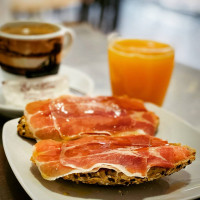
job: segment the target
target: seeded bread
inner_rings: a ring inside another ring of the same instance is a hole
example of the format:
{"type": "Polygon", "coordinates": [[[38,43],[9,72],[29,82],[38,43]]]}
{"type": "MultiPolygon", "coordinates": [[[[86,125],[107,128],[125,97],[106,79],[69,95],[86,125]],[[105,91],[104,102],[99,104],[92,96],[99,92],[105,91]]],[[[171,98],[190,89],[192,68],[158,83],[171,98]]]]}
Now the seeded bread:
{"type": "MultiPolygon", "coordinates": [[[[167,176],[179,171],[184,168],[195,160],[195,156],[196,152],[195,150],[187,146],[186,146],[191,153],[190,157],[187,159],[183,161],[181,161],[175,164],[173,168],[154,167],[150,168],[150,169],[147,174],[147,177],[144,178],[138,177],[133,176],[133,177],[126,176],[123,172],[118,172],[114,171],[116,170],[103,168],[99,169],[99,171],[90,173],[76,173],[72,174],[62,177],[63,179],[72,181],[78,183],[94,184],[103,185],[123,185],[140,184],[146,182],[152,181],[158,179],[162,177],[167,176]]],[[[172,145],[176,145],[180,146],[180,144],[174,144],[172,145]]],[[[34,162],[33,158],[32,157],[32,162],[34,162]]]]}
{"type": "Polygon", "coordinates": [[[18,124],[17,128],[17,132],[20,136],[28,138],[35,139],[33,135],[29,129],[27,123],[26,124],[26,120],[25,116],[22,116],[19,121],[18,124]]]}

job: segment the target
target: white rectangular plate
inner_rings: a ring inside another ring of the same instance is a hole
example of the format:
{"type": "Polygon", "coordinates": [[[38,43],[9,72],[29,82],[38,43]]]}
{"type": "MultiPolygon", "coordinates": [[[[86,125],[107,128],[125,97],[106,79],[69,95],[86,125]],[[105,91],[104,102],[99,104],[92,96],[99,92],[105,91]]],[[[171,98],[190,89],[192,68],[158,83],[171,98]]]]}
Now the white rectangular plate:
{"type": "Polygon", "coordinates": [[[117,200],[122,199],[130,200],[135,199],[149,199],[153,200],[160,199],[164,200],[179,199],[192,199],[200,196],[200,161],[199,157],[200,147],[199,143],[200,139],[200,135],[198,131],[194,129],[187,123],[161,108],[151,104],[147,104],[147,108],[155,112],[160,118],[160,124],[158,132],[156,136],[169,141],[170,142],[176,142],[191,146],[197,150],[197,159],[189,166],[179,172],[167,177],[151,182],[139,185],[110,187],[112,186],[103,186],[80,184],[76,184],[69,181],[65,181],[61,179],[56,181],[48,181],[43,179],[35,165],[32,165],[30,158],[32,154],[32,150],[34,143],[34,141],[22,138],[17,135],[17,125],[18,119],[12,120],[6,123],[3,129],[3,143],[5,152],[10,165],[19,182],[32,199],[39,200],[47,200],[52,199],[61,200],[65,200],[96,199],[94,200],[103,199],[107,200],[109,199],[113,199],[117,200]]]}

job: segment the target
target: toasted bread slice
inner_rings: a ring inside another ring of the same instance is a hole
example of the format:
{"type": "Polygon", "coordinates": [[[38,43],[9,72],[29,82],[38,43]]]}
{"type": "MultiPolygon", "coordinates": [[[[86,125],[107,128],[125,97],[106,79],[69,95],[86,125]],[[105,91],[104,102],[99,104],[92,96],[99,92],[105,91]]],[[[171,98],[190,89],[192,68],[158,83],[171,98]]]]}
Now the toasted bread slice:
{"type": "MultiPolygon", "coordinates": [[[[174,167],[172,168],[155,167],[151,167],[148,172],[146,177],[143,178],[134,176],[131,177],[126,175],[122,172],[118,172],[112,169],[100,168],[97,172],[85,173],[75,173],[62,177],[63,179],[72,181],[78,183],[92,184],[105,185],[124,185],[139,184],[155,180],[172,174],[179,171],[184,168],[195,160],[196,150],[188,146],[184,146],[190,151],[191,155],[185,160],[175,163],[174,167]]],[[[176,146],[182,146],[179,144],[170,144],[176,146]]],[[[33,157],[31,159],[34,164],[36,162],[35,161],[33,157]]]]}

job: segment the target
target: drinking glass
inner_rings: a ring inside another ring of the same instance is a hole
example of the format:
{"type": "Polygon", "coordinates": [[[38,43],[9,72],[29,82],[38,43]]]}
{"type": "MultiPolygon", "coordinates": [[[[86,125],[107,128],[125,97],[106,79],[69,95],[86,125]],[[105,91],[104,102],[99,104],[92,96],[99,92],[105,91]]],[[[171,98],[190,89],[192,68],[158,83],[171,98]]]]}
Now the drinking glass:
{"type": "Polygon", "coordinates": [[[162,105],[164,100],[173,70],[174,64],[174,49],[170,45],[150,40],[128,39],[117,38],[113,39],[109,42],[108,51],[109,64],[110,74],[110,78],[113,96],[119,96],[126,95],[130,97],[142,99],[146,102],[151,102],[160,106],[162,105]]]}

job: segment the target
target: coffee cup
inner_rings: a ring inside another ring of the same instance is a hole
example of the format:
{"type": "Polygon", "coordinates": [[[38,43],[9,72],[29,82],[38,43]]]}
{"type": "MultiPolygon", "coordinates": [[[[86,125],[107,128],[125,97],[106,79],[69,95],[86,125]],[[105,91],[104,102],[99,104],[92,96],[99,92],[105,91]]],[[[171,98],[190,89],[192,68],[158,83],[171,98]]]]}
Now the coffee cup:
{"type": "Polygon", "coordinates": [[[63,52],[67,52],[71,46],[73,42],[74,38],[74,32],[69,28],[67,28],[61,25],[54,24],[42,22],[26,21],[20,21],[16,22],[11,22],[4,25],[0,27],[0,65],[2,70],[3,76],[5,76],[9,79],[13,79],[13,77],[24,77],[29,78],[55,74],[58,72],[62,57],[63,52]]]}

